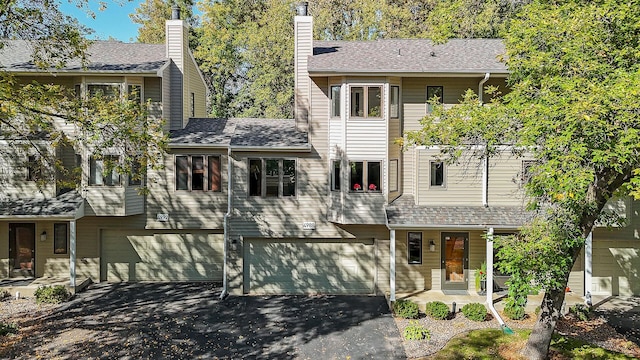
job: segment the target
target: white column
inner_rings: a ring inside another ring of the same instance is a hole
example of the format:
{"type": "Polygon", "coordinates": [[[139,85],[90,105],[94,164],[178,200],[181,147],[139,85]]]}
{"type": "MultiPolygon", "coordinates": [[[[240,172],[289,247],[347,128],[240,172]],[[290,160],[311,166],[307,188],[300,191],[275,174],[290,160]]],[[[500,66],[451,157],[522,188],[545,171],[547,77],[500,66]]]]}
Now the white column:
{"type": "Polygon", "coordinates": [[[75,293],[76,281],[76,220],[72,220],[70,223],[70,286],[75,293]]]}
{"type": "Polygon", "coordinates": [[[585,249],[584,280],[584,293],[585,297],[590,298],[592,291],[592,259],[593,251],[592,236],[592,232],[590,232],[586,239],[585,244],[585,249]]]}
{"type": "Polygon", "coordinates": [[[396,249],[395,239],[396,235],[395,230],[391,229],[390,232],[390,301],[396,301],[395,286],[395,272],[396,268],[395,261],[395,247],[396,249]]]}
{"type": "Polygon", "coordinates": [[[493,263],[493,237],[494,229],[490,227],[487,231],[486,254],[486,272],[487,270],[486,279],[486,288],[487,302],[492,304],[493,298],[493,263]]]}

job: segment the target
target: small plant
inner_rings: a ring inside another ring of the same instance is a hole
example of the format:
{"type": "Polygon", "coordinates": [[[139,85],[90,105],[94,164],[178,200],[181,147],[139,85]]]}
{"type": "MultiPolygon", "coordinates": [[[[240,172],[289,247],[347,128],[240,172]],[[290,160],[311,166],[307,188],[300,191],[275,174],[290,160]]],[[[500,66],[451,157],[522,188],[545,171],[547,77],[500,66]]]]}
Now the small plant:
{"type": "Polygon", "coordinates": [[[536,316],[540,316],[539,315],[541,311],[541,307],[540,306],[536,306],[535,310],[534,311],[536,316]]]}
{"type": "Polygon", "coordinates": [[[430,302],[426,304],[425,311],[426,314],[431,317],[438,320],[442,320],[446,319],[449,315],[449,309],[447,305],[442,302],[438,301],[433,301],[435,302],[430,302]]]}
{"type": "Polygon", "coordinates": [[[0,300],[4,299],[11,296],[11,294],[5,289],[0,289],[0,300]]]}
{"type": "Polygon", "coordinates": [[[18,330],[17,325],[10,323],[12,324],[0,322],[0,336],[5,336],[9,334],[16,333],[17,333],[18,330]]]}
{"type": "Polygon", "coordinates": [[[475,270],[474,274],[476,291],[478,291],[476,292],[482,291],[486,289],[482,289],[481,282],[483,279],[486,283],[487,271],[486,266],[486,262],[483,262],[480,268],[475,270]]]}
{"type": "Polygon", "coordinates": [[[393,303],[393,308],[394,312],[398,317],[406,319],[416,319],[419,315],[419,306],[415,303],[411,301],[407,300],[399,299],[393,303]]]}
{"type": "Polygon", "coordinates": [[[419,322],[415,320],[411,320],[404,330],[404,338],[407,340],[417,340],[430,339],[431,335],[430,336],[430,331],[423,326],[419,324],[419,322]]]}
{"type": "Polygon", "coordinates": [[[509,318],[513,320],[520,320],[524,319],[526,315],[525,310],[525,306],[516,304],[506,304],[504,310],[504,314],[509,318]]]}
{"type": "Polygon", "coordinates": [[[476,321],[485,321],[487,316],[487,311],[484,305],[480,303],[471,303],[463,306],[461,310],[465,317],[471,320],[476,321]]]}
{"type": "Polygon", "coordinates": [[[35,298],[37,303],[50,303],[55,304],[63,302],[68,300],[72,296],[68,291],[64,285],[56,285],[54,286],[42,286],[37,289],[34,293],[35,298]]]}
{"type": "Polygon", "coordinates": [[[569,313],[572,314],[578,319],[582,321],[587,321],[589,320],[589,316],[591,312],[591,308],[584,304],[577,304],[569,308],[569,313]]]}

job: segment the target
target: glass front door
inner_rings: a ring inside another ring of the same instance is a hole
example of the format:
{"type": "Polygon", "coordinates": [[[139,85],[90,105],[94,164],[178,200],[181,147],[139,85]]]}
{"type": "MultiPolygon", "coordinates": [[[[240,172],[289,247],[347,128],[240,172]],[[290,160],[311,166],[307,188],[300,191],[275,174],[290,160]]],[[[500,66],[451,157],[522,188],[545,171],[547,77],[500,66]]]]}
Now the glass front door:
{"type": "Polygon", "coordinates": [[[9,225],[9,247],[11,270],[11,277],[17,277],[24,276],[33,277],[35,273],[35,224],[31,223],[13,223],[9,225]]]}
{"type": "Polygon", "coordinates": [[[468,233],[441,233],[441,260],[442,290],[467,290],[468,286],[467,282],[468,276],[468,233]]]}

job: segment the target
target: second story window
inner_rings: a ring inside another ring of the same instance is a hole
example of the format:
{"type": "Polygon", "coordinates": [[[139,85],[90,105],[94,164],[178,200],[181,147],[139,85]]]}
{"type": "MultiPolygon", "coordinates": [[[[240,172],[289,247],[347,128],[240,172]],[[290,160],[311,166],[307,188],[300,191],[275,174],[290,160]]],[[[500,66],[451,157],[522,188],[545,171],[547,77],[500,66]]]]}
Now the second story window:
{"type": "Polygon", "coordinates": [[[381,101],[382,95],[382,86],[352,86],[350,89],[350,117],[377,118],[382,118],[382,113],[381,101]]]}
{"type": "Polygon", "coordinates": [[[112,99],[116,99],[120,97],[120,91],[121,87],[120,84],[88,84],[87,87],[88,97],[102,97],[112,99]]]}
{"type": "Polygon", "coordinates": [[[341,115],[341,86],[339,85],[332,85],[330,89],[331,102],[330,115],[332,117],[340,117],[341,115]]]}
{"type": "Polygon", "coordinates": [[[432,112],[433,110],[433,103],[434,99],[438,104],[443,104],[443,86],[427,86],[426,95],[427,108],[427,112],[432,112]]]}
{"type": "Polygon", "coordinates": [[[201,155],[179,155],[175,157],[175,190],[208,191],[221,192],[221,185],[220,156],[216,155],[211,155],[207,156],[201,155]]]}
{"type": "Polygon", "coordinates": [[[400,111],[399,110],[399,86],[391,86],[390,89],[390,118],[399,118],[400,111]]]}
{"type": "Polygon", "coordinates": [[[438,161],[430,161],[430,187],[445,187],[446,183],[445,182],[445,166],[444,162],[438,161]]]}
{"type": "Polygon", "coordinates": [[[290,197],[296,195],[296,161],[292,159],[249,159],[249,196],[274,197],[290,197]]]}
{"type": "Polygon", "coordinates": [[[341,190],[341,161],[339,160],[333,160],[332,163],[331,189],[331,190],[336,191],[337,191],[341,190]]]}
{"type": "Polygon", "coordinates": [[[89,176],[89,185],[96,186],[119,186],[121,182],[120,176],[114,167],[119,163],[119,156],[115,155],[106,155],[99,158],[92,156],[90,158],[89,165],[90,169],[89,176]]]}
{"type": "Polygon", "coordinates": [[[350,192],[381,192],[382,189],[381,184],[381,161],[353,161],[349,163],[350,165],[350,192]]]}
{"type": "Polygon", "coordinates": [[[43,174],[42,167],[43,165],[40,157],[33,155],[28,156],[27,166],[27,170],[26,181],[36,181],[41,179],[43,174]]]}

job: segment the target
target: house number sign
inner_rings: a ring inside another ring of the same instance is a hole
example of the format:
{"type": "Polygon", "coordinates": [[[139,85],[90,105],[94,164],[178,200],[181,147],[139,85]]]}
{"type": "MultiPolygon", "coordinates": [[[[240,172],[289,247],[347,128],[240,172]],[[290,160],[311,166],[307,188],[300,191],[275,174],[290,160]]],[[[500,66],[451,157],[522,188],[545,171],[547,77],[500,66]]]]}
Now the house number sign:
{"type": "Polygon", "coordinates": [[[307,221],[303,222],[303,227],[302,225],[303,230],[314,230],[316,229],[316,225],[315,222],[310,221],[307,221]]]}
{"type": "Polygon", "coordinates": [[[169,214],[165,213],[158,213],[157,216],[157,221],[162,222],[167,222],[169,219],[169,214]]]}

